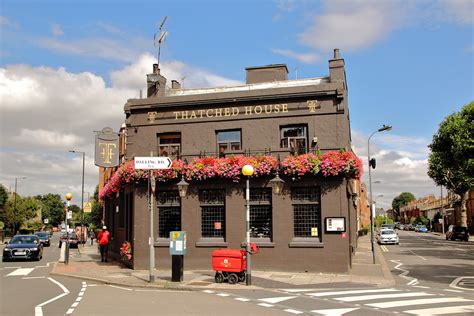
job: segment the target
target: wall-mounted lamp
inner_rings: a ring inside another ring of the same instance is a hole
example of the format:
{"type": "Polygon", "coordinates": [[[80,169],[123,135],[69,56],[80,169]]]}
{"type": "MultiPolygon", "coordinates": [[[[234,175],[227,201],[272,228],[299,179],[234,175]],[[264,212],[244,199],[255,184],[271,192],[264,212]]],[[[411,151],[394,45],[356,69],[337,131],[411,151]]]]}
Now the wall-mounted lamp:
{"type": "Polygon", "coordinates": [[[186,182],[184,178],[184,176],[183,175],[181,181],[177,183],[179,194],[180,197],[185,197],[187,193],[187,190],[189,186],[189,183],[186,182]]]}

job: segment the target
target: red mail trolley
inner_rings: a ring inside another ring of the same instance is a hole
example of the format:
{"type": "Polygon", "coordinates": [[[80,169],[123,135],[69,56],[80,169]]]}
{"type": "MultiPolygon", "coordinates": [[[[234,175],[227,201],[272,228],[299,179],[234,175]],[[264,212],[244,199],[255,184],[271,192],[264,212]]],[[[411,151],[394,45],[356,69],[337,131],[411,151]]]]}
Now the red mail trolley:
{"type": "MultiPolygon", "coordinates": [[[[246,250],[234,249],[219,249],[212,252],[212,267],[215,272],[216,270],[215,279],[216,283],[221,283],[227,280],[231,284],[245,281],[246,273],[246,250]]],[[[251,254],[254,254],[258,252],[258,247],[255,243],[251,243],[251,254]]]]}

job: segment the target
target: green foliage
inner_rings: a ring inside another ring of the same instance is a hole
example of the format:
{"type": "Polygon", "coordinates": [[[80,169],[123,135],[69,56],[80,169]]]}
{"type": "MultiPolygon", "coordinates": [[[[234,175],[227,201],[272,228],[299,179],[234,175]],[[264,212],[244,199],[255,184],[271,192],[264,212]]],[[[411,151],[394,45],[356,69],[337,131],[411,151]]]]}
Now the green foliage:
{"type": "Polygon", "coordinates": [[[3,230],[5,226],[4,222],[0,221],[0,230],[3,230]]]}
{"type": "Polygon", "coordinates": [[[6,189],[1,183],[0,186],[0,209],[3,209],[8,199],[8,194],[6,189]]]}
{"type": "Polygon", "coordinates": [[[392,208],[397,217],[399,217],[400,213],[400,208],[409,204],[407,203],[416,199],[414,195],[412,193],[408,192],[402,192],[392,200],[392,208]]]}
{"type": "Polygon", "coordinates": [[[88,220],[86,223],[93,227],[100,227],[101,225],[101,216],[102,212],[101,205],[99,201],[99,196],[98,198],[99,190],[97,185],[96,187],[93,198],[91,201],[92,203],[92,208],[91,213],[87,214],[88,216],[88,220]]]}
{"type": "Polygon", "coordinates": [[[56,226],[60,224],[64,219],[65,214],[64,211],[66,203],[61,200],[60,194],[53,194],[49,193],[42,196],[35,197],[42,202],[43,206],[42,219],[48,218],[51,225],[56,226]]]}
{"type": "Polygon", "coordinates": [[[454,113],[445,118],[443,122],[440,124],[438,132],[433,137],[432,143],[428,146],[431,150],[428,163],[428,175],[439,185],[445,186],[450,190],[461,196],[468,190],[474,187],[474,101],[463,107],[460,112],[454,113]]]}

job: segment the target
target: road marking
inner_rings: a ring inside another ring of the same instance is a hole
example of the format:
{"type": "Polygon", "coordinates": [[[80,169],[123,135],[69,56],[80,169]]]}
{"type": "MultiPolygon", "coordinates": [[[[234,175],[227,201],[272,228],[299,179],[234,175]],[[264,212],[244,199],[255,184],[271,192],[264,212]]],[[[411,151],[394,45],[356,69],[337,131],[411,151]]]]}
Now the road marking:
{"type": "Polygon", "coordinates": [[[63,293],[51,299],[36,306],[35,307],[35,316],[41,316],[43,315],[42,308],[43,306],[48,304],[70,293],[68,289],[63,285],[57,281],[49,277],[47,279],[59,286],[63,291],[63,293]]]}
{"type": "Polygon", "coordinates": [[[430,289],[430,287],[424,286],[413,286],[413,287],[426,289],[430,289]]]}
{"type": "Polygon", "coordinates": [[[303,312],[297,310],[291,309],[286,309],[283,311],[288,312],[294,314],[303,314],[303,312]]]}
{"type": "Polygon", "coordinates": [[[218,293],[217,295],[222,297],[226,297],[230,296],[230,294],[224,293],[218,293]]]}
{"type": "Polygon", "coordinates": [[[235,300],[242,301],[242,302],[246,302],[250,301],[250,299],[244,298],[235,298],[235,300]]]}
{"type": "Polygon", "coordinates": [[[35,279],[43,279],[47,277],[44,276],[41,276],[37,277],[25,277],[21,278],[24,280],[35,279]]]}
{"type": "Polygon", "coordinates": [[[78,296],[75,301],[71,306],[66,313],[67,314],[72,314],[77,306],[78,306],[83,297],[84,293],[85,292],[87,287],[87,284],[84,280],[82,283],[82,287],[79,293],[78,292],[78,296]]]}
{"type": "MultiPolygon", "coordinates": [[[[452,281],[450,285],[449,286],[456,289],[466,290],[470,291],[474,291],[474,288],[467,288],[458,286],[458,284],[462,283],[463,279],[473,279],[474,282],[474,277],[468,276],[462,276],[464,277],[459,277],[452,281]]],[[[467,283],[471,283],[469,280],[467,283]]]]}
{"type": "Polygon", "coordinates": [[[388,252],[389,251],[387,247],[383,245],[380,246],[383,251],[384,252],[388,252]]]}
{"type": "Polygon", "coordinates": [[[412,253],[416,256],[420,258],[421,258],[421,259],[426,261],[427,259],[421,256],[416,254],[416,253],[411,250],[407,250],[412,253]]]}
{"type": "Polygon", "coordinates": [[[342,315],[349,312],[360,309],[358,308],[344,308],[340,309],[333,309],[315,310],[311,310],[311,312],[329,316],[337,316],[342,315]]]}
{"type": "Polygon", "coordinates": [[[431,294],[423,292],[411,292],[409,293],[395,293],[397,294],[391,293],[387,294],[365,295],[359,296],[345,297],[335,298],[335,300],[337,300],[345,302],[352,302],[370,300],[380,299],[391,298],[412,297],[423,296],[431,296],[435,294],[431,294]]]}
{"type": "Polygon", "coordinates": [[[281,289],[279,290],[292,293],[305,292],[309,292],[319,290],[317,289],[281,289]]]}
{"type": "Polygon", "coordinates": [[[412,300],[400,301],[396,301],[377,303],[365,304],[366,306],[382,308],[388,308],[406,306],[417,305],[430,304],[441,303],[464,302],[474,302],[472,301],[467,299],[461,298],[431,298],[429,299],[422,299],[412,300]]]}
{"type": "Polygon", "coordinates": [[[132,291],[132,289],[118,286],[112,285],[108,285],[111,287],[124,290],[128,291],[132,291]]]}
{"type": "Polygon", "coordinates": [[[290,296],[286,297],[276,297],[261,299],[258,300],[261,301],[274,304],[279,303],[283,301],[285,301],[294,298],[298,296],[290,296]]]}
{"type": "Polygon", "coordinates": [[[410,280],[411,281],[406,284],[409,285],[414,285],[418,284],[418,280],[416,278],[405,276],[410,272],[407,270],[403,270],[405,269],[400,268],[403,264],[398,260],[392,260],[390,261],[397,264],[394,268],[402,272],[399,276],[408,280],[410,280]]]}
{"type": "Polygon", "coordinates": [[[7,275],[5,276],[16,276],[25,275],[25,276],[32,272],[35,269],[33,268],[19,268],[7,275]]]}
{"type": "Polygon", "coordinates": [[[275,305],[264,303],[260,303],[257,305],[261,306],[266,307],[272,307],[275,305]]]}
{"type": "Polygon", "coordinates": [[[202,292],[210,294],[214,293],[214,291],[210,290],[205,290],[202,292]]]}
{"type": "Polygon", "coordinates": [[[440,315],[444,314],[465,313],[474,312],[474,305],[466,305],[464,306],[442,307],[426,309],[413,310],[409,310],[403,312],[405,313],[419,315],[440,315]]]}
{"type": "Polygon", "coordinates": [[[459,293],[463,293],[463,291],[459,290],[445,289],[443,290],[446,291],[459,293]]]}
{"type": "Polygon", "coordinates": [[[341,291],[327,292],[311,293],[307,293],[306,295],[319,297],[328,296],[338,295],[349,294],[354,294],[371,293],[390,292],[398,292],[401,290],[393,289],[375,289],[373,290],[361,290],[341,291]]]}

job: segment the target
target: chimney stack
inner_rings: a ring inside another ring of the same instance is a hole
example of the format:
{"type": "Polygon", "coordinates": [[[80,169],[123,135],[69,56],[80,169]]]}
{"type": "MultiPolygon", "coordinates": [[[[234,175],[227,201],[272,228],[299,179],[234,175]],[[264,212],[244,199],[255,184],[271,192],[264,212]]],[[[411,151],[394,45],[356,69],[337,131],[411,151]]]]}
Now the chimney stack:
{"type": "Polygon", "coordinates": [[[329,62],[330,78],[330,82],[346,81],[345,80],[345,67],[344,69],[345,64],[344,59],[341,58],[339,49],[337,47],[334,51],[333,59],[330,59],[329,62]]]}
{"type": "Polygon", "coordinates": [[[160,97],[165,95],[166,78],[161,75],[160,74],[159,64],[153,64],[153,73],[151,74],[147,74],[147,96],[148,98],[153,97],[160,97]]]}
{"type": "Polygon", "coordinates": [[[171,83],[172,87],[170,88],[174,89],[179,90],[181,89],[181,84],[176,80],[172,80],[171,83]]]}

